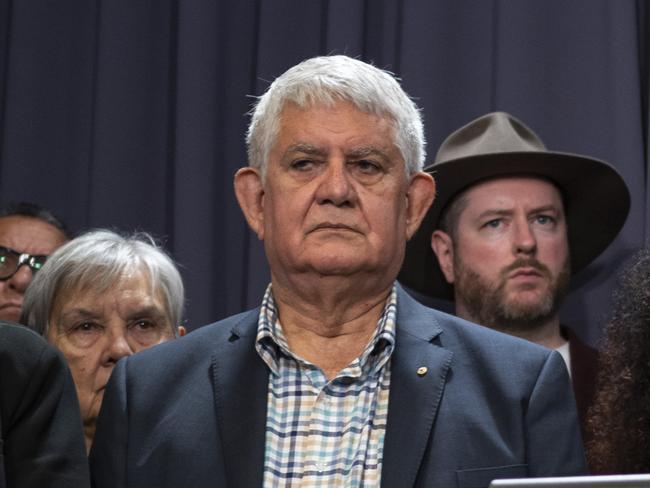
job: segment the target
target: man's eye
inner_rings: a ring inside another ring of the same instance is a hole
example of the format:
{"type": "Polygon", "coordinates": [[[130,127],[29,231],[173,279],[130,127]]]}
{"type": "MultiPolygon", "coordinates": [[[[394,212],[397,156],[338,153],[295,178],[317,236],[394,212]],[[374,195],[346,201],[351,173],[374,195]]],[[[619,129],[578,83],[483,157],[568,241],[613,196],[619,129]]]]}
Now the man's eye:
{"type": "Polygon", "coordinates": [[[548,225],[552,224],[556,221],[553,217],[546,215],[540,215],[535,218],[535,219],[538,224],[544,225],[548,225]]]}
{"type": "Polygon", "coordinates": [[[484,224],[485,227],[490,228],[496,228],[500,227],[502,223],[502,219],[492,219],[484,224]]]}
{"type": "Polygon", "coordinates": [[[302,171],[306,171],[313,168],[314,164],[314,161],[306,159],[301,159],[295,161],[291,163],[291,168],[295,170],[302,171]]]}
{"type": "Polygon", "coordinates": [[[372,161],[368,160],[361,160],[356,162],[356,166],[361,173],[372,174],[379,172],[381,168],[378,164],[372,161]]]}

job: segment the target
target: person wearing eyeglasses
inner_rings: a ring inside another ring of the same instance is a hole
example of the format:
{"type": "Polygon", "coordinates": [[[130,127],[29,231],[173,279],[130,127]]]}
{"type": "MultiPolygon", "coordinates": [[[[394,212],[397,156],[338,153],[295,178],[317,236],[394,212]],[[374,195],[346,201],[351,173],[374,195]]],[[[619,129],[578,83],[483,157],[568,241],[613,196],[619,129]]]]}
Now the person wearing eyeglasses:
{"type": "Polygon", "coordinates": [[[24,294],[34,275],[43,265],[47,257],[70,238],[66,226],[50,211],[36,204],[21,202],[0,208],[0,320],[18,322],[20,315],[24,294]]]}

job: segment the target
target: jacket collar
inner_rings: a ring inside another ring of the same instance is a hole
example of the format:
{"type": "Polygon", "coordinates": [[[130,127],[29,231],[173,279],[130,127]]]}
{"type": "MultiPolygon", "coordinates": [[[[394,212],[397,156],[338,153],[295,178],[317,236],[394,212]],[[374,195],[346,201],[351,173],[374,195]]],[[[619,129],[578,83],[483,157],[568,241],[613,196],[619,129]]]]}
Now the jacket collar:
{"type": "Polygon", "coordinates": [[[433,426],[444,390],[453,354],[439,344],[439,337],[443,331],[437,316],[437,312],[418,303],[399,286],[396,348],[393,354],[392,363],[389,407],[384,448],[381,485],[386,487],[401,486],[413,486],[431,435],[433,426]]]}
{"type": "MultiPolygon", "coordinates": [[[[392,357],[390,398],[382,470],[382,486],[413,486],[431,433],[453,354],[439,345],[439,337],[443,331],[435,311],[418,303],[398,285],[397,326],[396,347],[392,357]]],[[[229,340],[218,347],[212,357],[212,372],[216,413],[223,451],[217,454],[224,459],[229,486],[263,486],[263,476],[268,380],[269,370],[254,349],[259,308],[244,315],[232,328],[229,340]]]]}

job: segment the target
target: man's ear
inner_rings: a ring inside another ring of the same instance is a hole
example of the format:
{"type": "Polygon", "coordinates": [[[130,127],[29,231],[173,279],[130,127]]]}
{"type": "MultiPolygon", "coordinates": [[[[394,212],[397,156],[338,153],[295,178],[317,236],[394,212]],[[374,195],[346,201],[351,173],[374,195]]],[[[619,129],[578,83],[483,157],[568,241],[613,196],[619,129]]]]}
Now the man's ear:
{"type": "Polygon", "coordinates": [[[430,174],[423,172],[418,172],[412,176],[406,196],[407,200],[407,204],[406,239],[410,239],[419,227],[434,199],[436,187],[434,179],[430,174]]]}
{"type": "Polygon", "coordinates": [[[239,204],[250,227],[256,234],[261,241],[264,237],[264,214],[263,210],[264,202],[264,190],[261,175],[258,169],[250,167],[242,167],[236,173],[234,179],[234,187],[236,196],[239,204]]]}
{"type": "Polygon", "coordinates": [[[454,263],[454,251],[453,242],[451,236],[441,230],[435,230],[431,237],[431,248],[436,255],[439,263],[440,268],[448,283],[453,284],[455,280],[454,263]]]}

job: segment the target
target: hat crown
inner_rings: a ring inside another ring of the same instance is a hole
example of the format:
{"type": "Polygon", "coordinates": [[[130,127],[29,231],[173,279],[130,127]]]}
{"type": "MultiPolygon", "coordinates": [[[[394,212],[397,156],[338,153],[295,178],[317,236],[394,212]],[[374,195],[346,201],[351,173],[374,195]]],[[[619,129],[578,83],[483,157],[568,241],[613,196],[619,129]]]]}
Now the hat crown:
{"type": "Polygon", "coordinates": [[[540,138],[528,127],[516,118],[504,112],[493,112],[477,118],[448,136],[441,145],[436,156],[434,165],[448,161],[469,157],[499,153],[522,152],[543,152],[547,150],[540,138]]]}

